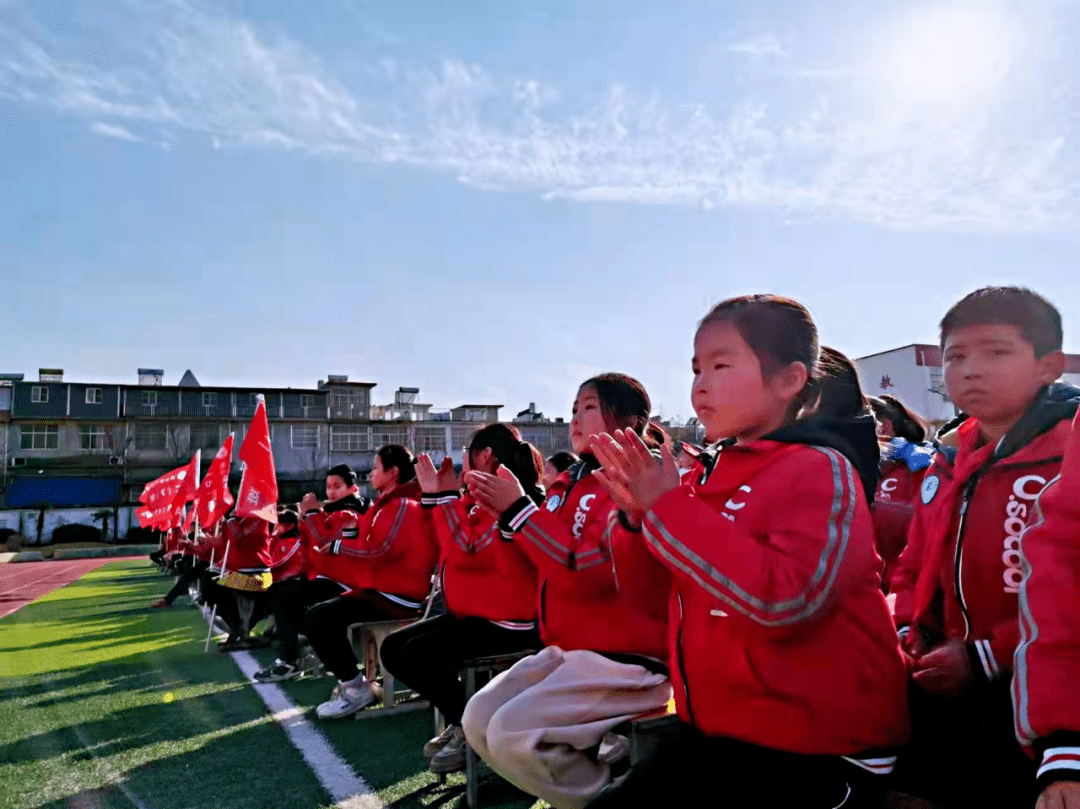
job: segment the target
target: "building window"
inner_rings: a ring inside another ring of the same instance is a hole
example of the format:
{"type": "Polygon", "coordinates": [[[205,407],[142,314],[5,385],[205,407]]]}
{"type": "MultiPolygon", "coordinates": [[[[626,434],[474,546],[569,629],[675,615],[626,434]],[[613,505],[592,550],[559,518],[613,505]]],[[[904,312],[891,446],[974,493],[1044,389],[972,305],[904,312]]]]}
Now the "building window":
{"type": "Polygon", "coordinates": [[[423,427],[419,426],[414,428],[414,444],[412,448],[414,452],[447,452],[445,427],[423,427]]]}
{"type": "Polygon", "coordinates": [[[944,381],[942,368],[930,368],[929,372],[930,380],[930,390],[941,395],[946,403],[950,403],[950,401],[944,381]]]}
{"type": "Polygon", "coordinates": [[[216,424],[195,424],[191,426],[190,439],[190,446],[193,452],[196,449],[217,451],[220,447],[222,443],[222,425],[216,424]]]}
{"type": "Polygon", "coordinates": [[[43,424],[26,424],[21,426],[21,450],[53,450],[58,449],[59,441],[59,426],[43,424]]]}
{"type": "Polygon", "coordinates": [[[291,425],[291,447],[294,449],[312,449],[318,447],[318,427],[315,425],[291,425]]]}
{"type": "Polygon", "coordinates": [[[49,388],[46,386],[32,386],[31,399],[32,403],[49,403],[49,388]]]}
{"type": "Polygon", "coordinates": [[[106,449],[107,445],[107,431],[105,426],[101,425],[80,425],[80,449],[87,451],[96,451],[106,449]]]}
{"type": "Polygon", "coordinates": [[[212,408],[217,406],[217,394],[212,392],[204,392],[202,395],[203,408],[212,408]]]}
{"type": "Polygon", "coordinates": [[[149,424],[136,424],[134,435],[134,446],[137,451],[143,451],[164,452],[167,447],[167,431],[165,425],[149,424]]]}
{"type": "Polygon", "coordinates": [[[344,391],[335,391],[331,393],[331,406],[334,411],[343,411],[348,410],[350,403],[350,397],[348,392],[344,391]]]}
{"type": "Polygon", "coordinates": [[[102,404],[103,400],[103,389],[98,387],[86,388],[85,395],[85,403],[93,405],[102,404]]]}
{"type": "Polygon", "coordinates": [[[153,407],[157,405],[158,395],[156,391],[142,391],[142,403],[143,407],[153,407]]]}
{"type": "Polygon", "coordinates": [[[389,427],[376,426],[372,428],[372,442],[375,448],[380,448],[389,444],[406,445],[408,439],[406,427],[387,426],[389,427]]]}
{"type": "Polygon", "coordinates": [[[467,408],[465,412],[465,421],[484,421],[486,414],[486,408],[467,408]]]}
{"type": "Polygon", "coordinates": [[[300,401],[301,407],[306,408],[315,407],[315,396],[312,394],[300,394],[300,401]]]}
{"type": "Polygon", "coordinates": [[[331,425],[331,450],[338,452],[358,452],[371,451],[371,435],[369,427],[358,425],[331,425]]]}
{"type": "Polygon", "coordinates": [[[477,431],[478,427],[454,426],[451,429],[451,447],[454,452],[460,451],[468,446],[473,436],[477,431]]]}

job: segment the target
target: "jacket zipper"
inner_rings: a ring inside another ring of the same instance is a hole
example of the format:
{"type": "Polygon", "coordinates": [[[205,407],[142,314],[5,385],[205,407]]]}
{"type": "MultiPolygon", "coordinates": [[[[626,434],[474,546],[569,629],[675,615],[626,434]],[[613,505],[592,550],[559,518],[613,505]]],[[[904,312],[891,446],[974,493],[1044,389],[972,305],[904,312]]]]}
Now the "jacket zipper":
{"type": "Polygon", "coordinates": [[[957,598],[965,624],[964,642],[967,642],[971,631],[971,624],[969,612],[964,596],[962,586],[962,576],[963,544],[967,513],[970,501],[976,487],[979,478],[977,474],[966,486],[960,509],[960,518],[957,533],[956,547],[954,557],[954,585],[957,598]]]}
{"type": "Polygon", "coordinates": [[[541,583],[540,589],[539,606],[539,627],[542,631],[546,624],[546,587],[547,581],[545,577],[541,583]]]}
{"type": "Polygon", "coordinates": [[[690,699],[686,671],[684,663],[682,646],[683,628],[683,618],[684,616],[682,595],[677,593],[678,613],[678,629],[676,637],[676,653],[682,687],[684,695],[684,699],[691,725],[694,724],[693,712],[690,699]]]}

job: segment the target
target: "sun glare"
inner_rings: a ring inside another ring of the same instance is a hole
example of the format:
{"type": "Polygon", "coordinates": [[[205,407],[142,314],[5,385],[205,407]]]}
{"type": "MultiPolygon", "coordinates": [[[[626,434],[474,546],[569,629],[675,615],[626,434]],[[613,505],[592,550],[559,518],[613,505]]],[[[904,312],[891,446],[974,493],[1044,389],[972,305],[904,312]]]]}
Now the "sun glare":
{"type": "Polygon", "coordinates": [[[899,21],[879,54],[877,71],[897,103],[916,103],[942,101],[959,101],[990,98],[1000,85],[1008,68],[1010,55],[1010,35],[1007,23],[989,8],[978,9],[924,9],[899,21]]]}

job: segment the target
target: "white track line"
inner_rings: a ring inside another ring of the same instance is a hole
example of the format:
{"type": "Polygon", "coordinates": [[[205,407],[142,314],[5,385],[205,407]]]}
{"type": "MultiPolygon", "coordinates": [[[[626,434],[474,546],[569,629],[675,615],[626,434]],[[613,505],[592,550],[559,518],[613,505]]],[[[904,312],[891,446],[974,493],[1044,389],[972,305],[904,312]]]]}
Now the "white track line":
{"type": "Polygon", "coordinates": [[[255,683],[254,678],[260,664],[247,652],[233,652],[231,657],[254,685],[255,691],[270,710],[275,721],[284,729],[293,745],[315,773],[319,781],[341,809],[384,809],[383,804],[365,780],[354,773],[351,767],[342,760],[318,730],[307,719],[305,710],[299,707],[274,683],[255,683]]]}

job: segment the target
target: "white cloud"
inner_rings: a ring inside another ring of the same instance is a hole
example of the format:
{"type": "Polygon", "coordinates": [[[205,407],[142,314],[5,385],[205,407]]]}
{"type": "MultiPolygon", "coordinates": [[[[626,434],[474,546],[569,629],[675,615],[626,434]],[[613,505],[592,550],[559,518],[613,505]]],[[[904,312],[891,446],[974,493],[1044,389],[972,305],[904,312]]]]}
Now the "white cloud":
{"type": "Polygon", "coordinates": [[[730,53],[740,54],[754,58],[762,58],[769,57],[783,59],[789,59],[789,54],[775,35],[771,34],[765,34],[749,39],[728,45],[725,50],[730,53]]]}
{"type": "MultiPolygon", "coordinates": [[[[786,108],[752,100],[718,109],[699,106],[686,110],[657,97],[641,98],[625,86],[612,86],[592,108],[568,109],[559,90],[528,78],[500,79],[478,65],[448,59],[431,65],[373,58],[361,81],[348,83],[298,42],[266,36],[247,23],[177,0],[167,3],[166,25],[146,26],[157,33],[135,45],[139,57],[115,70],[80,61],[30,36],[0,29],[0,95],[95,121],[95,131],[116,137],[123,126],[99,122],[155,123],[163,134],[193,130],[217,148],[272,148],[366,162],[401,163],[448,174],[479,189],[527,191],[551,199],[725,208],[754,207],[777,211],[781,217],[848,219],[892,228],[1018,230],[1075,227],[1079,215],[1074,166],[1065,146],[1073,132],[1065,119],[1042,131],[1005,126],[1001,118],[970,111],[909,110],[877,119],[864,108],[842,115],[823,106],[809,114],[784,114],[786,108]]],[[[776,38],[764,37],[729,47],[741,53],[778,57],[786,54],[776,38]]]]}
{"type": "Polygon", "coordinates": [[[102,136],[114,138],[132,142],[141,142],[142,138],[136,135],[126,128],[122,126],[114,125],[98,121],[90,125],[91,131],[102,136]]]}

